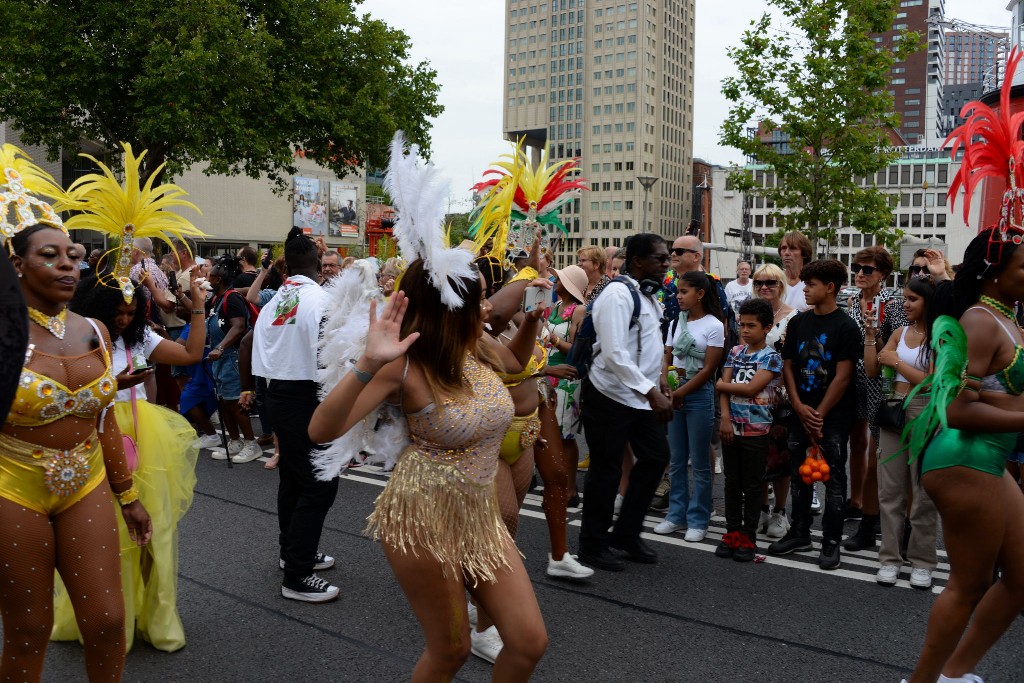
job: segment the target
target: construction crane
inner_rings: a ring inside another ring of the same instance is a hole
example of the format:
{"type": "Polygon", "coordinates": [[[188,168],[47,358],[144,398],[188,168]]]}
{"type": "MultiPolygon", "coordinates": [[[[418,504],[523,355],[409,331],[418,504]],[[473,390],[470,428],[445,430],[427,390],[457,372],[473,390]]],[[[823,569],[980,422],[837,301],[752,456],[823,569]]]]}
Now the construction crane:
{"type": "Polygon", "coordinates": [[[982,77],[982,92],[988,92],[998,89],[1000,85],[999,70],[1005,62],[1010,46],[1010,27],[978,24],[951,17],[946,17],[936,11],[926,19],[927,25],[946,31],[966,33],[984,37],[990,39],[994,44],[996,52],[993,66],[986,70],[982,77]]]}

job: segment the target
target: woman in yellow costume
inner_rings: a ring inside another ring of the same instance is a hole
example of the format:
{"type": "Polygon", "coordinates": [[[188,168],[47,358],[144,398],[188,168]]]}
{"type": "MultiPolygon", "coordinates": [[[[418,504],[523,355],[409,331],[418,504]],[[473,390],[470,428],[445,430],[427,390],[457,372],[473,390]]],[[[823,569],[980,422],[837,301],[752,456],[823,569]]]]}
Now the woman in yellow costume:
{"type": "MultiPolygon", "coordinates": [[[[101,260],[97,275],[81,284],[72,303],[73,311],[102,320],[113,338],[112,366],[118,388],[114,411],[121,432],[133,440],[137,454],[128,453],[140,498],[151,516],[154,528],[153,541],[143,549],[135,546],[121,526],[121,568],[127,629],[127,648],[131,649],[136,631],[157,649],[172,652],[185,646],[184,629],[176,608],[177,576],[177,524],[192,502],[198,446],[195,431],[181,415],[147,401],[143,380],[152,372],[145,369],[152,363],[188,365],[201,361],[205,338],[205,310],[200,304],[191,311],[192,334],[184,347],[155,335],[146,324],[144,292],[128,276],[134,237],[154,237],[166,240],[179,235],[196,236],[202,234],[180,215],[164,210],[170,206],[196,207],[180,198],[185,193],[171,184],[154,187],[152,178],[140,187],[138,170],[145,153],[135,157],[129,145],[124,146],[125,181],[123,188],[109,168],[90,157],[103,171],[80,178],[68,191],[74,207],[82,212],[67,220],[68,228],[97,230],[117,236],[121,243],[101,260]]],[[[70,640],[80,637],[67,594],[59,585],[55,597],[55,623],[52,640],[70,640]]],[[[191,301],[203,302],[204,296],[194,272],[191,284],[191,301]]]]}
{"type": "Polygon", "coordinates": [[[86,668],[89,681],[121,681],[125,661],[124,606],[121,597],[115,498],[132,544],[145,545],[153,534],[150,519],[141,502],[125,459],[120,430],[108,406],[117,390],[111,363],[111,342],[104,326],[66,310],[79,279],[81,254],[54,210],[41,197],[58,199],[57,209],[66,207],[62,190],[18,149],[6,144],[0,150],[0,229],[19,279],[31,320],[28,346],[15,400],[0,432],[0,603],[4,636],[0,681],[40,681],[53,616],[51,604],[55,569],[71,589],[71,602],[83,635],[86,668]]]}

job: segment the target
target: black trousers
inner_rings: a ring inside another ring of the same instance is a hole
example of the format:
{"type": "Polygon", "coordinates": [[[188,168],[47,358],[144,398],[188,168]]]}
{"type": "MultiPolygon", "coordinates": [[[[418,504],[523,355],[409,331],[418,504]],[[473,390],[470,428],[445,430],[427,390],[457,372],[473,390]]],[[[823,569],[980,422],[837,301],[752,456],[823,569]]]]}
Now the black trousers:
{"type": "Polygon", "coordinates": [[[590,449],[590,466],[585,479],[584,502],[580,540],[580,550],[594,551],[607,548],[612,536],[627,539],[637,538],[642,531],[644,516],[669,460],[667,424],[657,422],[652,411],[633,408],[622,404],[600,393],[589,380],[585,380],[581,392],[581,408],[585,437],[590,449]],[[612,532],[607,531],[612,524],[615,498],[621,475],[621,464],[627,442],[631,446],[636,462],[632,470],[621,510],[612,532]]]}
{"type": "Polygon", "coordinates": [[[312,574],[324,521],[337,496],[338,478],[325,482],[316,479],[309,455],[320,447],[308,438],[308,425],[318,404],[316,382],[273,380],[268,383],[266,406],[274,432],[277,436],[280,455],[279,465],[278,514],[279,518],[281,557],[285,562],[285,572],[289,579],[299,579],[312,574]]]}
{"type": "Polygon", "coordinates": [[[751,541],[756,541],[756,532],[760,514],[767,453],[769,445],[769,435],[762,436],[734,436],[731,444],[722,443],[723,450],[725,509],[727,532],[741,531],[750,537],[751,541]]]}

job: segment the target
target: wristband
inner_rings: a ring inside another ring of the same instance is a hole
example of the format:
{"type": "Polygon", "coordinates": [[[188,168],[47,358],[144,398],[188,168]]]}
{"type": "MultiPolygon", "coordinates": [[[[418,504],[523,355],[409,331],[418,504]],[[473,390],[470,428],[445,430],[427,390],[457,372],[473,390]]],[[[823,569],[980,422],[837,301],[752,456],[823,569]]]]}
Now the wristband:
{"type": "Polygon", "coordinates": [[[371,373],[354,366],[353,365],[352,372],[357,380],[364,384],[368,384],[372,379],[374,377],[374,373],[371,373]]]}
{"type": "Polygon", "coordinates": [[[138,491],[133,483],[130,488],[122,492],[114,494],[120,506],[124,507],[138,500],[139,496],[138,491]]]}
{"type": "Polygon", "coordinates": [[[870,343],[869,343],[865,341],[863,344],[865,346],[876,346],[877,342],[873,341],[870,343]]]}
{"type": "Polygon", "coordinates": [[[191,312],[192,315],[205,315],[205,311],[201,309],[192,309],[191,312]]]}
{"type": "Polygon", "coordinates": [[[524,267],[510,280],[508,284],[511,284],[515,282],[524,280],[531,281],[539,277],[538,271],[532,267],[524,267]]]}
{"type": "Polygon", "coordinates": [[[250,390],[242,390],[239,395],[254,395],[255,393],[254,391],[250,390]]]}

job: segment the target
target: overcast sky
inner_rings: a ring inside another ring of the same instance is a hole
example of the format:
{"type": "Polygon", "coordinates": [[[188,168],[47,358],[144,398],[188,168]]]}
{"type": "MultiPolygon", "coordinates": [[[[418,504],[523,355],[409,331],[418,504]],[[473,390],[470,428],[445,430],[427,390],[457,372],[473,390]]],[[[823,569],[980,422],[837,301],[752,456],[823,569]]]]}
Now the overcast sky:
{"type": "MultiPolygon", "coordinates": [[[[428,60],[437,72],[441,86],[440,101],[446,110],[434,123],[432,134],[433,160],[451,180],[453,195],[458,196],[476,182],[491,161],[509,150],[502,140],[504,16],[504,0],[363,0],[362,10],[406,32],[412,40],[412,55],[415,61],[428,60]]],[[[731,72],[725,49],[738,43],[744,28],[765,9],[765,0],[697,0],[695,42],[694,156],[719,164],[743,160],[738,151],[718,145],[718,130],[729,109],[720,91],[720,80],[731,72]]],[[[945,16],[977,24],[1010,26],[1010,14],[1005,10],[1006,0],[945,0],[945,16]]]]}

